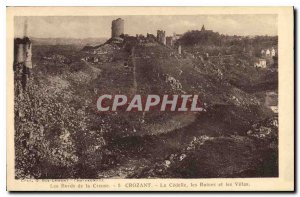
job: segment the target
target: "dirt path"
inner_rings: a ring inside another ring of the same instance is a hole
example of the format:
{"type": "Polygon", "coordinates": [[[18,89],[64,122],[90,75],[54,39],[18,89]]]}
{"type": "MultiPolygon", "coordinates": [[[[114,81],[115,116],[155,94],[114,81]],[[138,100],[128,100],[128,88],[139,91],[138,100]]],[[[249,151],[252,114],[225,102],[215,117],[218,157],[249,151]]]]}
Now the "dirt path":
{"type": "Polygon", "coordinates": [[[193,123],[196,119],[196,114],[194,113],[189,112],[187,113],[177,114],[171,117],[167,120],[163,122],[160,122],[146,125],[143,129],[148,132],[146,134],[147,135],[157,135],[171,132],[175,130],[183,128],[193,123]]]}
{"type": "Polygon", "coordinates": [[[92,65],[88,62],[84,60],[80,60],[83,62],[90,68],[91,68],[91,69],[93,72],[94,73],[97,75],[98,73],[99,75],[101,71],[102,70],[92,65]]]}
{"type": "Polygon", "coordinates": [[[148,160],[144,158],[136,159],[130,159],[121,165],[119,165],[114,168],[110,169],[110,170],[98,173],[98,178],[105,178],[122,179],[127,178],[131,176],[136,173],[136,172],[141,171],[149,165],[151,165],[151,162],[148,160]]]}

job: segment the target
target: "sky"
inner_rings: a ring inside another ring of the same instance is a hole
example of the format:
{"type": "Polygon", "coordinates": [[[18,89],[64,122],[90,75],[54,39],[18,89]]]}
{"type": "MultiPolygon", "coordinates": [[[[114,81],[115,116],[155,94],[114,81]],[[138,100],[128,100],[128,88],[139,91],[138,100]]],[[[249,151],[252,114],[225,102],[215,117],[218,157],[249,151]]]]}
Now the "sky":
{"type": "Polygon", "coordinates": [[[15,37],[21,37],[25,35],[24,29],[26,19],[27,21],[27,34],[29,37],[46,38],[109,38],[111,35],[111,21],[119,17],[125,19],[125,34],[131,35],[153,33],[155,36],[158,29],[165,30],[167,35],[172,35],[174,32],[180,34],[190,30],[200,30],[203,24],[205,28],[221,34],[246,36],[261,35],[277,35],[277,15],[232,15],[210,15],[160,16],[29,16],[31,17],[18,16],[14,18],[15,37]]]}

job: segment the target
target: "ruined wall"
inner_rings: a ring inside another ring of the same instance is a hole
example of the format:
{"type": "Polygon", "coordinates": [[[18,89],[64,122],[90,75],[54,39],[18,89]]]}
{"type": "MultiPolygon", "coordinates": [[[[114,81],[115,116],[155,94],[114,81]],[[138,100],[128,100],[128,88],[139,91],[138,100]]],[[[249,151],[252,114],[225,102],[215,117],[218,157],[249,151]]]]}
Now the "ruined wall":
{"type": "Polygon", "coordinates": [[[22,40],[17,38],[17,39],[14,40],[14,64],[20,63],[24,62],[24,45],[22,41],[22,40]]]}
{"type": "Polygon", "coordinates": [[[173,46],[173,37],[169,36],[170,37],[166,37],[166,45],[169,46],[173,46]]]}
{"type": "Polygon", "coordinates": [[[15,45],[15,57],[14,55],[15,59],[14,62],[16,63],[20,63],[24,62],[24,45],[20,43],[20,44],[15,45]]]}
{"type": "Polygon", "coordinates": [[[181,54],[181,45],[179,45],[178,48],[178,54],[181,54]]]}
{"type": "Polygon", "coordinates": [[[31,68],[32,68],[32,44],[29,38],[27,37],[22,38],[24,39],[18,38],[17,37],[14,41],[14,64],[19,64],[23,63],[26,67],[31,68]]]}
{"type": "Polygon", "coordinates": [[[116,37],[120,37],[123,33],[124,35],[124,20],[120,18],[117,19],[112,21],[112,36],[111,36],[112,38],[116,37]]]}
{"type": "Polygon", "coordinates": [[[14,71],[14,76],[16,84],[20,83],[21,85],[20,86],[16,85],[16,89],[20,92],[27,87],[26,86],[26,85],[31,74],[30,71],[32,67],[32,44],[29,38],[27,37],[23,37],[25,38],[16,38],[14,41],[14,67],[13,65],[14,71]]]}
{"type": "Polygon", "coordinates": [[[166,40],[165,31],[161,30],[157,30],[157,41],[162,44],[166,45],[166,40]]]}
{"type": "Polygon", "coordinates": [[[31,42],[27,42],[24,46],[24,65],[28,68],[32,68],[32,44],[31,42]]]}

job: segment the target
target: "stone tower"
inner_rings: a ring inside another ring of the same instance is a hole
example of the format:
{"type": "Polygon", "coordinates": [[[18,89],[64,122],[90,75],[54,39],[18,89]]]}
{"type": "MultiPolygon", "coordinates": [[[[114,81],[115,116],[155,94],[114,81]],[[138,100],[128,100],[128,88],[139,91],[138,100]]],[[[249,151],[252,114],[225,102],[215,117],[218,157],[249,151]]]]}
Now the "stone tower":
{"type": "Polygon", "coordinates": [[[117,19],[112,21],[112,28],[111,26],[112,32],[111,38],[112,36],[112,38],[119,37],[123,34],[124,34],[124,20],[120,18],[117,19]]]}
{"type": "Polygon", "coordinates": [[[24,29],[23,36],[14,39],[14,58],[13,67],[14,73],[15,91],[16,95],[22,95],[23,90],[27,89],[27,84],[32,80],[30,80],[32,72],[32,43],[28,36],[27,35],[27,31],[28,25],[27,18],[25,18],[24,25],[24,29]]]}

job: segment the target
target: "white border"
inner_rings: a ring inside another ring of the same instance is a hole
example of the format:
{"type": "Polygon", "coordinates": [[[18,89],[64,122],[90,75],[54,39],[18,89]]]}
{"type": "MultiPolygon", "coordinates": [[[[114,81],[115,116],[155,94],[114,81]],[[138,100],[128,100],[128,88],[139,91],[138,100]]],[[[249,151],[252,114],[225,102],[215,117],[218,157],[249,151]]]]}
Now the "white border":
{"type": "MultiPolygon", "coordinates": [[[[1,143],[0,154],[2,158],[1,162],[0,171],[1,178],[0,180],[1,192],[1,196],[7,196],[10,194],[4,190],[6,190],[6,136],[6,80],[6,66],[5,68],[6,62],[6,6],[150,6],[218,6],[284,6],[293,5],[296,9],[300,8],[300,0],[286,0],[282,1],[274,0],[253,0],[249,1],[233,0],[220,1],[214,0],[203,0],[199,1],[185,0],[180,2],[176,2],[173,0],[142,0],[144,1],[136,0],[131,1],[127,0],[110,0],[105,2],[101,1],[93,0],[61,0],[57,1],[53,0],[10,0],[4,1],[4,0],[0,2],[0,35],[0,60],[2,64],[0,72],[0,89],[1,93],[0,100],[1,98],[0,107],[1,110],[0,117],[1,134],[0,143],[1,143]]],[[[299,21],[297,15],[296,14],[297,19],[295,24],[297,28],[299,25],[299,21]]],[[[299,49],[295,56],[297,60],[299,56],[299,49]]],[[[299,92],[299,85],[297,82],[297,92],[299,92]]],[[[300,122],[300,119],[298,115],[296,122],[300,122]]],[[[297,69],[297,75],[300,73],[299,69],[297,69]]],[[[299,133],[297,137],[298,142],[299,140],[299,133]]],[[[131,195],[130,193],[125,195],[131,195]]],[[[203,195],[208,195],[206,194],[200,194],[203,195]]],[[[261,196],[265,194],[260,194],[261,196]]]]}

